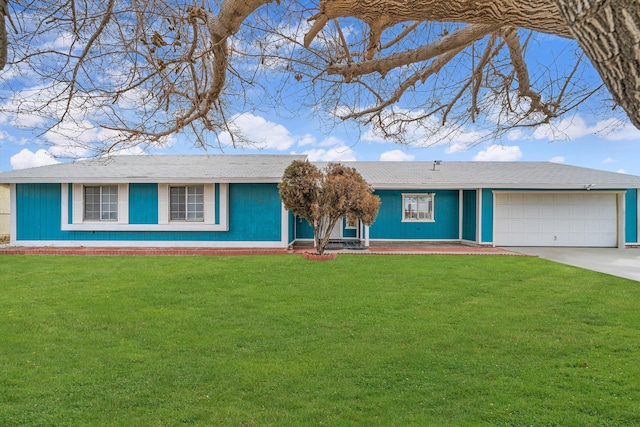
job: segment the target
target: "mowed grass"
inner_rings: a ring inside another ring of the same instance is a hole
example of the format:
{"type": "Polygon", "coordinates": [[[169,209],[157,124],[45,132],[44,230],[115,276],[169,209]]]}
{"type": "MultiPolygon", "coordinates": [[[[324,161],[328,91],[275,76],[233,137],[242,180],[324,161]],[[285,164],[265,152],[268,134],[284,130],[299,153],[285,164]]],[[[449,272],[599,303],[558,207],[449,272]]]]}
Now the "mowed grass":
{"type": "Polygon", "coordinates": [[[330,262],[312,262],[296,255],[272,256],[204,257],[94,257],[2,256],[0,260],[0,426],[174,426],[179,425],[270,426],[448,426],[625,426],[640,425],[640,283],[527,257],[479,256],[382,256],[342,255],[330,262]]]}

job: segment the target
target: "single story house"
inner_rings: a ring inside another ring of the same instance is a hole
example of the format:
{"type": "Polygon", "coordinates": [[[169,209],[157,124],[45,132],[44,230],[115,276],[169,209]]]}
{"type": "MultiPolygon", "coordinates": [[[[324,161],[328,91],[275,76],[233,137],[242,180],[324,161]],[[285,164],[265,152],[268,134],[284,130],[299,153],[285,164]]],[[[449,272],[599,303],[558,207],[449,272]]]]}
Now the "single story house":
{"type": "MultiPolygon", "coordinates": [[[[291,161],[307,159],[300,155],[212,155],[156,156],[144,155],[79,161],[0,173],[0,183],[10,184],[10,245],[27,246],[287,248],[295,242],[312,241],[311,227],[284,208],[276,186],[291,161]]],[[[547,162],[355,162],[351,163],[374,188],[381,201],[378,217],[372,225],[340,223],[334,231],[334,239],[362,241],[365,245],[388,242],[456,242],[485,246],[565,246],[610,247],[638,246],[640,242],[640,177],[547,162]]]]}

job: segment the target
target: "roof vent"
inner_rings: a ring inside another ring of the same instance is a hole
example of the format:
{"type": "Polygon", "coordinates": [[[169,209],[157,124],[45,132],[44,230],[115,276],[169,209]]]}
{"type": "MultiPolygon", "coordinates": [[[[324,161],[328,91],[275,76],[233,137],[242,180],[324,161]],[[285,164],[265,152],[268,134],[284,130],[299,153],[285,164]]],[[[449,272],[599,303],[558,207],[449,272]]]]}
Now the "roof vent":
{"type": "Polygon", "coordinates": [[[438,166],[443,162],[440,160],[436,160],[433,162],[433,166],[432,170],[434,171],[436,170],[436,166],[438,166]]]}

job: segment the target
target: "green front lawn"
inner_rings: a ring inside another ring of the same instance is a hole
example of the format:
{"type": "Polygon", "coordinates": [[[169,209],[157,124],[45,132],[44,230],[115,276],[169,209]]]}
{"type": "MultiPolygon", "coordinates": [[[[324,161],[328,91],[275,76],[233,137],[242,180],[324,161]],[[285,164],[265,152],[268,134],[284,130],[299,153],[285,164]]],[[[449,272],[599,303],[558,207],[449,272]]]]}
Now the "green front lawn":
{"type": "Polygon", "coordinates": [[[220,257],[96,257],[0,256],[0,425],[76,426],[87,425],[158,426],[190,425],[273,426],[297,425],[372,426],[506,425],[523,426],[631,426],[640,424],[640,283],[531,258],[498,256],[342,255],[330,262],[310,262],[297,255],[220,257]]]}

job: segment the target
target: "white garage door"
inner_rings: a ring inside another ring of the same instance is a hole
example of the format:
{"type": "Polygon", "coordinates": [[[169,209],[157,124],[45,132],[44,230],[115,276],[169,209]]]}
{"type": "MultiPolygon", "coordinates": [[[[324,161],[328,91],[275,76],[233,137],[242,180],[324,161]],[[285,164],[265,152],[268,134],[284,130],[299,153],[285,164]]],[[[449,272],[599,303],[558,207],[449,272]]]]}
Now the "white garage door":
{"type": "Polygon", "coordinates": [[[494,230],[494,244],[498,246],[551,246],[596,247],[617,247],[617,207],[615,194],[585,192],[580,194],[570,193],[495,193],[494,230]]]}

